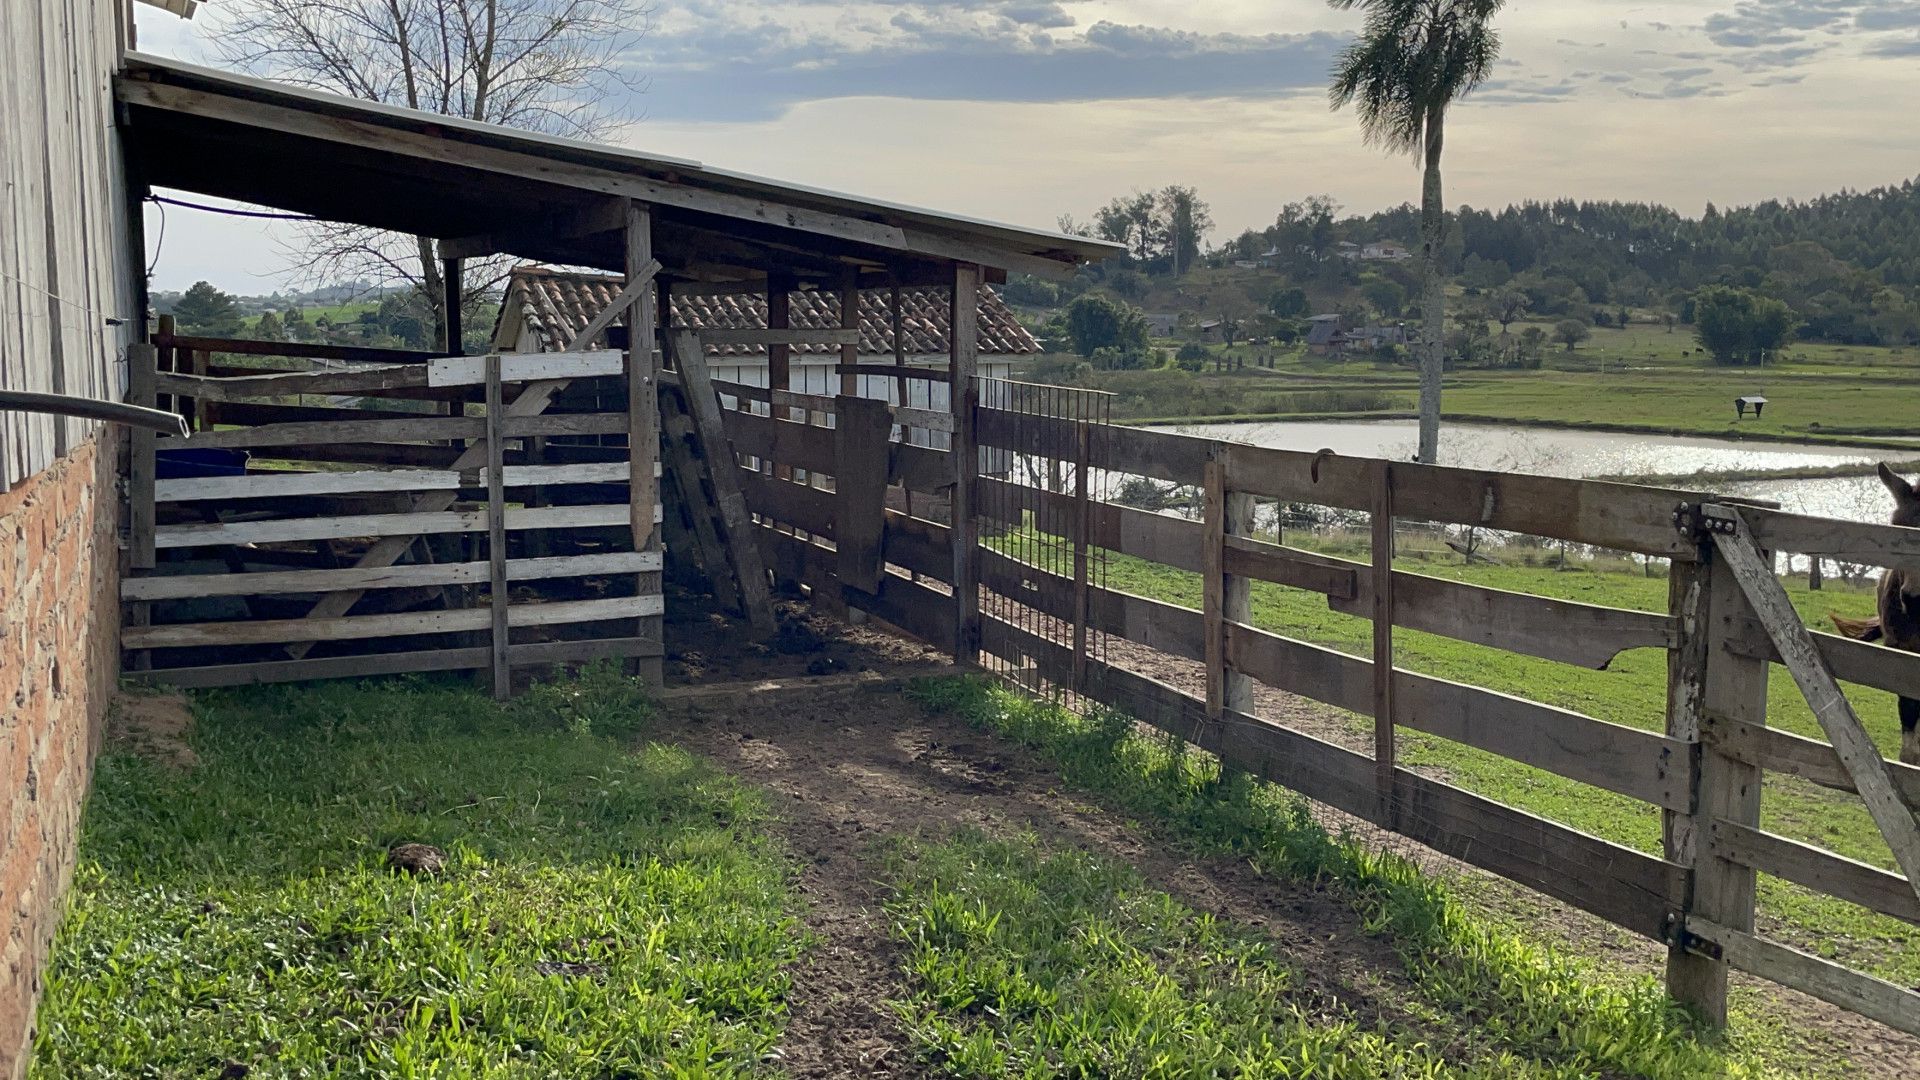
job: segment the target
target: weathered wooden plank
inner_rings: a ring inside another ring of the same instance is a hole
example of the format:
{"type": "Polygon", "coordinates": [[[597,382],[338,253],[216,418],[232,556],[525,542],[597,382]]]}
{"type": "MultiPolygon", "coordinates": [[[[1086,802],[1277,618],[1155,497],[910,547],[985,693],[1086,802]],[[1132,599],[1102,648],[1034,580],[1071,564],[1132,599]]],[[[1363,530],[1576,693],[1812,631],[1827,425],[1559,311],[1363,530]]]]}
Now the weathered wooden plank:
{"type": "Polygon", "coordinates": [[[892,425],[886,402],[843,396],[834,432],[837,462],[835,469],[836,530],[833,534],[838,554],[837,574],[842,586],[870,593],[879,587],[882,576],[889,437],[892,425]]]}
{"type": "Polygon", "coordinates": [[[737,453],[767,462],[775,461],[813,473],[831,475],[834,464],[833,435],[830,429],[734,410],[724,410],[723,423],[729,439],[737,453]]]}
{"type": "MultiPolygon", "coordinates": [[[[624,375],[624,360],[619,350],[582,351],[500,354],[501,377],[504,382],[522,382],[547,379],[608,378],[624,375]]],[[[427,364],[427,385],[434,387],[484,385],[487,366],[487,356],[460,356],[433,360],[427,364]]]]}
{"type": "MultiPolygon", "coordinates": [[[[1756,543],[1768,550],[1801,553],[1846,562],[1920,570],[1920,528],[1840,520],[1743,505],[1737,512],[1756,543]]],[[[1715,508],[1723,515],[1731,512],[1725,507],[1715,508]]]]}
{"type": "MultiPolygon", "coordinates": [[[[484,669],[489,665],[489,651],[485,646],[447,649],[376,653],[363,655],[155,669],[127,673],[129,679],[143,684],[195,688],[373,677],[391,674],[484,669]]],[[[664,651],[660,640],[640,638],[591,638],[587,639],[518,644],[511,647],[509,658],[513,666],[577,662],[605,657],[658,656],[664,651]]]]}
{"type": "MultiPolygon", "coordinates": [[[[1726,756],[1767,770],[1797,776],[1824,787],[1847,792],[1856,792],[1851,775],[1839,759],[1831,744],[1800,736],[1778,729],[1725,717],[1706,715],[1701,722],[1701,738],[1726,756]]],[[[1920,767],[1886,759],[1884,765],[1898,793],[1911,806],[1920,807],[1920,767]]]]}
{"type": "Polygon", "coordinates": [[[1217,723],[1226,707],[1227,663],[1225,653],[1225,560],[1226,512],[1225,470],[1220,462],[1210,460],[1205,464],[1202,557],[1203,662],[1205,670],[1205,698],[1207,717],[1217,723]]]}
{"type": "MultiPolygon", "coordinates": [[[[396,537],[436,533],[481,531],[487,527],[485,510],[466,510],[266,520],[262,521],[163,526],[156,529],[156,545],[161,548],[183,548],[221,544],[266,543],[353,537],[396,537]]],[[[595,527],[626,524],[629,508],[621,504],[508,508],[506,515],[508,529],[533,529],[595,527]]]]}
{"type": "Polygon", "coordinates": [[[1726,962],[1757,976],[1797,990],[1914,1035],[1920,1035],[1920,994],[1793,948],[1755,936],[1750,932],[1723,926],[1701,916],[1689,916],[1686,929],[1718,947],[1726,962]]]}
{"type": "Polygon", "coordinates": [[[1803,693],[1901,867],[1916,890],[1920,890],[1920,823],[1895,789],[1879,751],[1825,664],[1774,572],[1770,558],[1765,558],[1748,531],[1733,534],[1713,533],[1716,546],[1750,602],[1786,666],[1803,693]]]}
{"type": "Polygon", "coordinates": [[[750,512],[741,485],[742,471],[736,466],[737,455],[728,435],[722,409],[712,385],[703,347],[695,336],[683,332],[673,337],[672,344],[682,381],[681,388],[693,417],[720,519],[726,533],[724,541],[745,614],[756,633],[767,634],[775,629],[765,563],[754,535],[750,512]]]}
{"type": "Polygon", "coordinates": [[[231,354],[392,364],[422,364],[445,354],[432,351],[392,349],[375,347],[223,338],[163,333],[155,334],[155,344],[186,350],[231,354]]]}
{"type": "MultiPolygon", "coordinates": [[[[1401,571],[1393,575],[1395,625],[1514,652],[1604,671],[1619,652],[1634,648],[1666,648],[1672,638],[1671,618],[1660,614],[1554,599],[1401,571]]],[[[1363,580],[1360,595],[1348,600],[1330,597],[1329,606],[1337,611],[1370,618],[1371,585],[1363,580]]]]}
{"type": "MultiPolygon", "coordinates": [[[[1329,595],[1330,607],[1371,618],[1371,592],[1363,593],[1364,573],[1368,564],[1340,559],[1248,537],[1229,537],[1227,544],[1227,567],[1234,574],[1329,595]],[[1339,601],[1351,601],[1343,606],[1339,601]]],[[[1407,575],[1396,573],[1396,583],[1407,575]]],[[[1399,625],[1408,625],[1402,617],[1399,625]]]]}
{"type": "Polygon", "coordinates": [[[507,562],[504,443],[502,428],[504,408],[502,385],[504,374],[502,357],[492,353],[484,358],[487,464],[487,508],[489,580],[488,609],[490,620],[490,689],[496,700],[507,700],[511,694],[511,670],[508,658],[510,640],[507,562]]]}
{"type": "Polygon", "coordinates": [[[911,408],[904,406],[894,406],[891,410],[895,422],[904,427],[943,432],[951,432],[954,428],[954,421],[950,414],[925,409],[911,408]]]}
{"type": "MultiPolygon", "coordinates": [[[[130,601],[154,601],[197,598],[445,586],[483,583],[489,579],[489,562],[468,562],[259,572],[152,576],[122,579],[121,598],[130,601]]],[[[661,571],[663,558],[660,552],[614,552],[508,560],[506,568],[508,582],[661,571]]]]}
{"type": "MultiPolygon", "coordinates": [[[[1690,894],[1683,888],[1676,905],[1689,921],[1698,917],[1747,930],[1753,927],[1756,878],[1753,870],[1715,854],[1703,833],[1705,823],[1718,818],[1758,827],[1763,777],[1757,769],[1703,744],[1697,758],[1692,830],[1683,853],[1692,855],[1692,886],[1690,894]]],[[[1706,560],[1705,594],[1695,604],[1696,619],[1704,625],[1704,672],[1699,677],[1697,710],[1701,719],[1717,715],[1765,726],[1767,711],[1768,669],[1766,663],[1741,654],[1732,647],[1744,632],[1753,610],[1724,558],[1706,560]]],[[[1723,1026],[1727,1021],[1727,964],[1722,960],[1689,952],[1669,952],[1666,983],[1672,997],[1697,1009],[1712,1025],[1723,1026]]]]}
{"type": "Polygon", "coordinates": [[[1709,824],[1710,845],[1722,857],[1814,890],[1903,920],[1920,924],[1920,900],[1906,878],[1804,843],[1738,823],[1721,820],[1709,824]]]}
{"type": "Polygon", "coordinates": [[[897,379],[944,383],[951,383],[948,371],[940,368],[898,364],[891,365],[879,364],[839,364],[834,368],[838,373],[884,377],[897,379]]]}
{"type": "MultiPolygon", "coordinates": [[[[201,477],[160,480],[155,485],[155,500],[162,503],[204,500],[239,500],[295,496],[459,489],[486,486],[490,477],[486,468],[467,473],[441,469],[368,469],[342,472],[263,472],[231,477],[201,477]]],[[[567,484],[618,484],[627,481],[631,466],[626,462],[600,462],[572,464],[504,466],[505,487],[552,486],[567,484]]]]}
{"type": "MultiPolygon", "coordinates": [[[[1889,691],[1903,696],[1920,698],[1920,655],[1888,647],[1882,644],[1855,640],[1829,633],[1809,632],[1820,655],[1836,679],[1889,691]]],[[[1753,657],[1778,662],[1779,653],[1761,627],[1755,622],[1750,633],[1742,636],[1742,642],[1751,646],[1753,657]]]]}
{"type": "Polygon", "coordinates": [[[1371,596],[1372,702],[1376,794],[1380,802],[1380,818],[1397,824],[1394,777],[1396,758],[1396,723],[1408,716],[1430,721],[1429,711],[1409,702],[1402,717],[1399,688],[1394,669],[1393,625],[1395,610],[1393,558],[1395,550],[1395,480],[1392,463],[1380,459],[1371,467],[1370,544],[1371,574],[1365,575],[1371,596]]]}
{"type": "MultiPolygon", "coordinates": [[[[209,622],[130,628],[123,631],[123,646],[138,649],[348,640],[489,629],[493,613],[483,608],[320,618],[282,619],[241,622],[209,622]]],[[[613,620],[661,614],[665,603],[659,595],[636,596],[512,605],[508,609],[509,625],[515,628],[613,620]]]]}
{"type": "MultiPolygon", "coordinates": [[[[162,449],[175,447],[248,449],[330,442],[420,442],[483,438],[486,430],[485,417],[414,417],[389,420],[272,424],[252,428],[199,432],[186,439],[162,439],[158,444],[162,449]]],[[[626,415],[617,413],[589,413],[509,418],[503,423],[507,437],[618,434],[626,432],[626,415]]]]}
{"type": "Polygon", "coordinates": [[[1395,720],[1401,725],[1482,749],[1547,771],[1672,810],[1683,811],[1691,807],[1688,766],[1691,750],[1687,743],[1652,732],[1598,720],[1579,713],[1432,676],[1397,669],[1394,681],[1395,720]]]}
{"type": "MultiPolygon", "coordinates": [[[[1708,562],[1698,559],[1671,563],[1669,572],[1668,607],[1674,625],[1674,639],[1667,656],[1667,689],[1664,726],[1667,737],[1695,747],[1683,764],[1688,791],[1699,791],[1704,691],[1710,652],[1710,602],[1708,562]]],[[[1693,804],[1677,810],[1662,810],[1662,854],[1670,863],[1697,868],[1707,853],[1702,819],[1693,804]]],[[[1713,959],[1691,954],[1678,934],[1668,940],[1664,968],[1670,995],[1677,999],[1709,989],[1718,983],[1713,959]]],[[[1688,874],[1673,899],[1673,908],[1684,913],[1694,908],[1694,875],[1688,874]]]]}
{"type": "Polygon", "coordinates": [[[964,262],[955,265],[949,308],[949,407],[955,421],[948,464],[953,470],[951,501],[951,525],[954,545],[953,594],[957,603],[954,652],[956,662],[969,667],[977,665],[981,633],[978,573],[979,531],[974,515],[974,482],[979,472],[978,434],[979,396],[975,380],[979,352],[978,315],[982,277],[980,264],[964,262]]]}
{"type": "MultiPolygon", "coordinates": [[[[1401,485],[1398,513],[1404,519],[1465,524],[1683,559],[1695,556],[1693,545],[1675,530],[1670,516],[1680,502],[1700,499],[1697,494],[1649,487],[1395,462],[1401,485]]],[[[1097,466],[1112,471],[1189,484],[1196,482],[1215,444],[1228,467],[1229,486],[1259,496],[1367,511],[1370,459],[1274,449],[1115,426],[1104,440],[1097,466]]],[[[991,407],[980,412],[981,444],[1034,453],[1054,437],[1045,418],[1017,418],[991,407]]]]}
{"type": "MultiPolygon", "coordinates": [[[[1666,899],[1683,873],[1680,867],[1402,769],[1394,776],[1400,813],[1398,831],[1432,848],[1511,879],[1647,937],[1660,941],[1665,929],[1666,899]]],[[[1298,732],[1242,714],[1228,713],[1220,725],[1206,724],[1204,701],[1136,673],[1098,661],[1089,663],[1088,696],[1220,755],[1224,763],[1280,783],[1311,798],[1388,827],[1379,815],[1371,759],[1298,732]]],[[[999,656],[1023,654],[1039,659],[1049,678],[1058,678],[1070,661],[1062,647],[989,615],[984,638],[999,656]]],[[[1359,693],[1370,696],[1370,683],[1363,674],[1359,693]]]]}
{"type": "Polygon", "coordinates": [[[219,377],[163,372],[156,375],[156,388],[162,393],[208,401],[243,401],[287,396],[372,393],[384,390],[428,387],[427,370],[423,365],[390,365],[343,371],[326,371],[219,377]]]}

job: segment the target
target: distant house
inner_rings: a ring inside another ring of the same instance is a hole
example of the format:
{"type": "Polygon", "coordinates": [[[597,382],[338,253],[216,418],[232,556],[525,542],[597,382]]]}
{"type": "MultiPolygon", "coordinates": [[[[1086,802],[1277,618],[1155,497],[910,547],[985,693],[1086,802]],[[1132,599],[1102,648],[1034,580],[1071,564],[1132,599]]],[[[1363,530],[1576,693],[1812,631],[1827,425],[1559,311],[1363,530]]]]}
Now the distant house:
{"type": "Polygon", "coordinates": [[[1174,336],[1177,322],[1177,315],[1170,313],[1145,313],[1145,318],[1149,327],[1150,336],[1162,338],[1174,336]]]}
{"type": "Polygon", "coordinates": [[[1234,260],[1232,264],[1235,268],[1252,270],[1261,268],[1261,264],[1258,260],[1248,259],[1234,260]]]}
{"type": "Polygon", "coordinates": [[[1199,339],[1202,343],[1211,344],[1221,342],[1224,338],[1222,322],[1218,320],[1205,320],[1198,324],[1199,339]]]}
{"type": "Polygon", "coordinates": [[[1389,241],[1375,241],[1363,245],[1345,241],[1336,244],[1335,253],[1341,258],[1353,261],[1404,261],[1413,258],[1413,253],[1402,245],[1389,241]]]}
{"type": "Polygon", "coordinates": [[[1276,246],[1260,254],[1256,260],[1259,267],[1265,269],[1271,269],[1278,266],[1281,256],[1281,250],[1276,246]]]}
{"type": "Polygon", "coordinates": [[[1341,326],[1342,320],[1339,314],[1324,314],[1310,317],[1306,343],[1309,352],[1315,355],[1330,355],[1338,351],[1344,336],[1341,326]]]}

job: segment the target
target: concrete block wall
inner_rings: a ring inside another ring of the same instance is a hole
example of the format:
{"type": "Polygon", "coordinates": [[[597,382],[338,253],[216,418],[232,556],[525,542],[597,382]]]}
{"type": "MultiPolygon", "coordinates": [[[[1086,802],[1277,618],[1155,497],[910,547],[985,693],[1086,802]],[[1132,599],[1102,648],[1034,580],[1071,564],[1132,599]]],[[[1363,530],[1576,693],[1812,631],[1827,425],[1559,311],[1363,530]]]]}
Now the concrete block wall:
{"type": "Polygon", "coordinates": [[[5,829],[0,851],[0,1078],[16,1078],[24,1073],[45,961],[74,865],[76,835],[107,708],[118,677],[119,581],[117,464],[123,435],[108,428],[0,496],[0,829],[5,829]]]}

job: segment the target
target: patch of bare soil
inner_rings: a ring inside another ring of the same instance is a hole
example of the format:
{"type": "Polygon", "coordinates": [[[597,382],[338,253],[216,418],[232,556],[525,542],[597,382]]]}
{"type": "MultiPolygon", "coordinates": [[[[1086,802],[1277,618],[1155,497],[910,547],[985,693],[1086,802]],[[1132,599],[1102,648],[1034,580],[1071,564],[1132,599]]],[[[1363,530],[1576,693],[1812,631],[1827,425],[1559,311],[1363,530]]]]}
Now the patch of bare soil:
{"type": "MultiPolygon", "coordinates": [[[[1312,803],[1315,818],[1334,833],[1345,830],[1375,847],[1394,851],[1427,871],[1458,883],[1455,895],[1480,917],[1519,929],[1535,940],[1622,970],[1658,974],[1664,970],[1665,948],[1589,914],[1322,804],[1312,803]]],[[[1795,1032],[1811,1046],[1831,1049],[1833,1058],[1849,1058],[1856,1076],[1908,1080],[1920,1074],[1920,1039],[1820,1000],[1735,971],[1732,976],[1735,993],[1756,996],[1766,1010],[1794,1018],[1795,1032]]],[[[1371,730],[1357,727],[1348,713],[1255,682],[1254,715],[1369,755],[1373,750],[1371,730]]],[[[1115,638],[1108,643],[1110,661],[1198,695],[1205,693],[1205,670],[1201,664],[1115,638]]],[[[1445,780],[1444,770],[1422,769],[1420,773],[1445,780]]]]}
{"type": "Polygon", "coordinates": [[[109,705],[105,739],[110,747],[140,755],[174,768],[187,769],[198,764],[197,756],[186,740],[194,724],[191,708],[183,695],[168,693],[122,691],[116,694],[109,705]]]}
{"type": "MultiPolygon", "coordinates": [[[[882,837],[945,837],[960,825],[995,831],[1026,830],[1123,860],[1191,906],[1264,931],[1303,979],[1302,1003],[1310,1009],[1419,1033],[1444,1050],[1461,1037],[1457,1032],[1431,1030],[1402,1006],[1408,995],[1402,965],[1389,942],[1367,933],[1345,901],[1314,885],[1264,879],[1243,863],[1183,857],[1146,830],[1062,793],[1058,777],[1020,751],[949,718],[931,716],[893,690],[842,685],[667,700],[659,736],[684,744],[772,793],[783,839],[801,862],[800,886],[809,907],[807,923],[819,940],[795,975],[791,1019],[782,1048],[785,1068],[796,1077],[904,1077],[925,1075],[886,1002],[903,998],[902,950],[889,933],[877,858],[882,837]]],[[[937,658],[925,657],[921,668],[941,670],[937,658]]]]}

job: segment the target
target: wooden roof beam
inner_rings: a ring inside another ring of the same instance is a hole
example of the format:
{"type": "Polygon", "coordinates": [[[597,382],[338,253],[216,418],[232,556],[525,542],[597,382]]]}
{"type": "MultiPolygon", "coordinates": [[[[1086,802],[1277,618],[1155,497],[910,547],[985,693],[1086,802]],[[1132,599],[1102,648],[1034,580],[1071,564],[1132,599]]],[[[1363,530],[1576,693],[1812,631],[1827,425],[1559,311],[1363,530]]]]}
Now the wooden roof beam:
{"type": "Polygon", "coordinates": [[[151,81],[123,79],[116,83],[117,96],[130,105],[250,126],[446,164],[462,165],[500,174],[638,200],[660,207],[687,209],[740,221],[838,239],[870,248],[987,265],[1054,277],[1071,275],[1076,267],[1070,262],[985,246],[919,229],[909,231],[890,224],[746,196],[678,185],[665,180],[492,147],[452,138],[151,81]]]}

